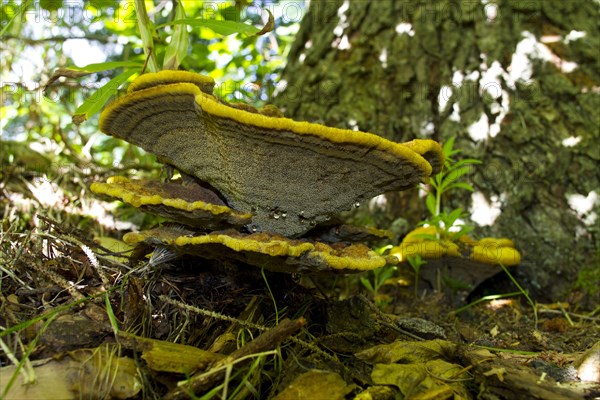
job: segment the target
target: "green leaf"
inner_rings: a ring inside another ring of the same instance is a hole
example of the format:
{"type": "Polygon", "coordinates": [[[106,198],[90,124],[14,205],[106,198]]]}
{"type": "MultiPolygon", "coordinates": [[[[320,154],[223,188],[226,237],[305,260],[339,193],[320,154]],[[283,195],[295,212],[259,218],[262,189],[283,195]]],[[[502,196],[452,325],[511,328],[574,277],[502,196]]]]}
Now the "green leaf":
{"type": "Polygon", "coordinates": [[[381,269],[381,271],[377,277],[380,284],[380,286],[384,284],[386,280],[387,280],[393,276],[394,272],[395,272],[393,268],[388,267],[388,268],[385,267],[381,269]]]}
{"type": "Polygon", "coordinates": [[[462,214],[462,208],[458,208],[453,210],[443,218],[443,220],[445,225],[445,229],[447,232],[449,228],[453,226],[456,221],[462,214]]]}
{"type": "Polygon", "coordinates": [[[453,148],[456,136],[452,136],[444,143],[442,147],[443,153],[445,156],[450,155],[453,150],[453,148]]]}
{"type": "Polygon", "coordinates": [[[463,189],[472,192],[474,192],[474,189],[472,185],[464,182],[456,182],[446,187],[446,191],[457,188],[458,189],[463,189]]]}
{"type": "Polygon", "coordinates": [[[56,11],[60,9],[63,5],[63,1],[61,0],[40,0],[39,3],[40,7],[44,10],[51,11],[56,11]]]}
{"type": "MultiPolygon", "coordinates": [[[[186,57],[189,45],[187,26],[188,25],[178,24],[174,27],[169,45],[167,46],[163,63],[163,69],[172,69],[176,71],[184,58],[186,57]]],[[[178,1],[176,10],[175,11],[175,19],[180,20],[185,19],[185,11],[181,1],[178,1]]]]}
{"type": "Polygon", "coordinates": [[[454,241],[455,240],[469,233],[474,230],[474,226],[470,225],[462,225],[459,231],[450,233],[450,239],[454,241]]]}
{"type": "MultiPolygon", "coordinates": [[[[4,26],[0,32],[0,36],[1,38],[4,34],[16,19],[21,17],[22,14],[28,10],[29,6],[33,1],[34,0],[28,0],[26,1],[21,3],[18,12],[16,12],[4,26]]],[[[3,22],[6,18],[6,13],[5,15],[6,10],[4,9],[5,5],[5,3],[2,4],[3,9],[2,10],[3,13],[2,18],[3,16],[2,20],[3,22]]],[[[9,7],[5,8],[9,10],[9,7]]]]}
{"type": "Polygon", "coordinates": [[[426,206],[431,215],[435,215],[436,211],[436,200],[435,196],[431,193],[428,193],[426,197],[426,206]]]}
{"type": "Polygon", "coordinates": [[[110,70],[124,67],[127,68],[133,68],[142,67],[143,63],[132,61],[114,61],[110,62],[107,62],[90,64],[82,67],[72,66],[67,67],[66,70],[71,70],[92,73],[110,70]]]}
{"type": "Polygon", "coordinates": [[[107,314],[109,318],[110,323],[114,333],[116,336],[119,332],[118,321],[114,313],[114,311],[110,302],[109,292],[106,292],[105,297],[105,305],[107,314]]]}
{"type": "Polygon", "coordinates": [[[371,292],[374,292],[374,289],[372,285],[371,284],[370,280],[367,278],[361,277],[360,280],[364,287],[371,292]]]}
{"type": "Polygon", "coordinates": [[[100,110],[110,98],[129,77],[138,72],[136,69],[128,69],[112,79],[106,84],[93,93],[87,100],[77,108],[73,117],[73,122],[78,125],[88,119],[100,110]]]}
{"type": "Polygon", "coordinates": [[[465,166],[466,167],[459,168],[452,171],[444,177],[442,184],[439,189],[443,192],[442,193],[446,191],[449,185],[463,176],[469,173],[471,169],[469,167],[465,166]]]}
{"type": "Polygon", "coordinates": [[[481,164],[481,160],[471,159],[464,159],[458,161],[453,164],[446,167],[445,173],[447,174],[455,170],[469,165],[480,164],[481,164]]]}
{"type": "Polygon", "coordinates": [[[257,34],[260,30],[254,26],[239,22],[231,21],[221,21],[210,19],[183,18],[155,27],[158,29],[169,25],[178,24],[184,24],[195,27],[203,27],[211,30],[218,34],[225,36],[237,33],[245,34],[250,36],[257,34]]]}

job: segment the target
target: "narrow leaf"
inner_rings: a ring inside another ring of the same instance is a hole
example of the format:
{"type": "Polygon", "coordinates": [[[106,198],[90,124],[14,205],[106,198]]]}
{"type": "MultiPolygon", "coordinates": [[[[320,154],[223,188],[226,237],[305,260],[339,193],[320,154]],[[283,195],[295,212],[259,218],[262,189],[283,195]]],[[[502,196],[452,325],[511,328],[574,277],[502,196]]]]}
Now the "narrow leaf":
{"type": "Polygon", "coordinates": [[[453,171],[445,176],[441,186],[440,189],[443,192],[445,192],[450,184],[457,180],[463,176],[469,173],[470,169],[469,167],[463,167],[453,171]]]}
{"type": "Polygon", "coordinates": [[[223,21],[203,19],[187,18],[175,20],[175,21],[157,26],[157,29],[174,24],[184,24],[196,27],[203,27],[211,30],[218,34],[225,36],[237,33],[241,33],[250,36],[257,34],[260,30],[254,26],[239,22],[231,21],[223,21]]]}
{"type": "MultiPolygon", "coordinates": [[[[178,24],[174,27],[170,42],[166,49],[163,65],[163,69],[171,69],[176,70],[186,56],[189,45],[188,36],[187,25],[178,24]]],[[[185,19],[185,12],[181,0],[177,1],[177,7],[175,11],[175,20],[185,19]]]]}
{"type": "Polygon", "coordinates": [[[472,165],[482,163],[478,160],[470,159],[464,159],[466,160],[462,160],[458,161],[445,170],[446,174],[448,174],[455,170],[472,165]]]}
{"type": "Polygon", "coordinates": [[[70,71],[80,71],[90,73],[100,72],[120,68],[122,67],[129,68],[141,67],[144,64],[136,61],[112,61],[108,62],[89,64],[83,67],[71,66],[64,69],[70,71]]]}
{"type": "Polygon", "coordinates": [[[464,182],[455,182],[457,183],[450,184],[450,185],[446,187],[446,191],[456,188],[459,189],[463,189],[472,192],[474,192],[474,189],[472,185],[464,182]]]}
{"type": "Polygon", "coordinates": [[[274,17],[272,13],[267,9],[266,10],[268,14],[269,14],[267,23],[264,26],[260,31],[255,34],[255,36],[261,36],[272,31],[274,31],[273,30],[275,26],[274,17]]]}
{"type": "Polygon", "coordinates": [[[458,232],[453,232],[449,235],[451,240],[455,240],[473,231],[474,230],[474,226],[470,225],[463,225],[458,232]]]}
{"type": "Polygon", "coordinates": [[[456,221],[462,214],[462,208],[459,208],[452,210],[447,216],[445,220],[446,224],[447,222],[446,230],[453,226],[456,221]]]}
{"type": "Polygon", "coordinates": [[[435,215],[436,211],[436,201],[435,197],[432,193],[428,193],[426,199],[426,206],[431,215],[435,215]]]}
{"type": "MultiPolygon", "coordinates": [[[[0,36],[1,38],[4,34],[12,24],[15,19],[19,18],[22,14],[28,10],[30,3],[32,3],[32,0],[27,0],[26,2],[22,2],[18,12],[16,12],[4,26],[0,32],[0,36]]],[[[4,9],[5,5],[4,1],[2,5],[3,9],[3,13],[7,11],[4,9]]],[[[6,18],[2,18],[3,20],[6,18]]]]}
{"type": "Polygon", "coordinates": [[[99,111],[104,106],[111,96],[115,94],[121,84],[123,84],[129,77],[138,72],[136,69],[128,69],[111,80],[106,84],[97,90],[77,108],[72,118],[73,122],[78,125],[85,121],[99,111]]]}
{"type": "Polygon", "coordinates": [[[448,155],[452,152],[454,144],[455,138],[455,136],[452,136],[443,144],[442,148],[444,155],[448,155]]]}
{"type": "Polygon", "coordinates": [[[110,302],[109,294],[108,291],[105,295],[105,306],[107,314],[108,315],[111,326],[115,335],[118,335],[119,332],[118,321],[114,313],[114,311],[110,302]]]}
{"type": "Polygon", "coordinates": [[[361,282],[365,288],[372,292],[374,291],[373,287],[371,284],[371,283],[368,278],[360,277],[361,282]]]}

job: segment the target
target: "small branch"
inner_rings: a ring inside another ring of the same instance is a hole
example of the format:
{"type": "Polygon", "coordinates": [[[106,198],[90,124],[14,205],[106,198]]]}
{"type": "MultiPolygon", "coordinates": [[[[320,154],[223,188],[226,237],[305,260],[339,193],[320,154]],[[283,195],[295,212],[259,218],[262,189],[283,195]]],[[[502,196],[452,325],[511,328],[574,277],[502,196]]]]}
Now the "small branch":
{"type": "Polygon", "coordinates": [[[213,373],[207,372],[195,375],[185,382],[185,384],[169,392],[164,398],[167,400],[177,400],[191,398],[190,393],[199,393],[208,390],[218,382],[223,379],[226,373],[226,366],[232,364],[236,361],[254,354],[262,353],[275,348],[303,327],[307,323],[303,317],[296,320],[283,319],[278,325],[262,334],[255,339],[235,351],[225,359],[216,363],[211,370],[216,371],[213,373]]]}
{"type": "Polygon", "coordinates": [[[96,41],[100,42],[104,44],[115,43],[115,39],[111,37],[104,35],[98,35],[76,36],[56,36],[47,38],[35,39],[23,38],[22,36],[14,35],[4,35],[3,39],[15,39],[29,45],[35,45],[42,44],[50,42],[63,42],[69,40],[83,40],[96,41]]]}

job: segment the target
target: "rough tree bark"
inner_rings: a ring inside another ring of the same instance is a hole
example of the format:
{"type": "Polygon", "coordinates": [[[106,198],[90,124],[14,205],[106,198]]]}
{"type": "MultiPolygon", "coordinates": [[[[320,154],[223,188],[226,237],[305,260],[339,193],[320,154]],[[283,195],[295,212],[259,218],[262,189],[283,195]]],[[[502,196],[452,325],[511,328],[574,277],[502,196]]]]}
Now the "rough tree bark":
{"type": "MultiPolygon", "coordinates": [[[[598,2],[585,0],[561,1],[557,0],[367,1],[320,1],[312,0],[290,53],[283,77],[287,84],[274,101],[292,118],[373,132],[397,141],[427,136],[442,141],[454,135],[465,156],[482,159],[483,165],[474,169],[470,179],[487,201],[500,207],[501,213],[491,225],[478,227],[476,233],[481,236],[505,236],[514,239],[524,256],[517,275],[540,300],[557,299],[582,278],[592,300],[599,300],[600,256],[598,248],[600,201],[600,111],[600,15],[598,2]],[[517,76],[519,54],[529,43],[536,46],[537,52],[521,59],[530,69],[517,76]],[[574,198],[593,206],[578,213],[573,207],[574,198]],[[441,96],[448,103],[439,105],[441,96]]],[[[387,203],[398,208],[393,216],[406,215],[412,224],[422,217],[423,208],[415,193],[387,203]]],[[[446,206],[468,208],[472,199],[467,195],[449,198],[446,206]]]]}

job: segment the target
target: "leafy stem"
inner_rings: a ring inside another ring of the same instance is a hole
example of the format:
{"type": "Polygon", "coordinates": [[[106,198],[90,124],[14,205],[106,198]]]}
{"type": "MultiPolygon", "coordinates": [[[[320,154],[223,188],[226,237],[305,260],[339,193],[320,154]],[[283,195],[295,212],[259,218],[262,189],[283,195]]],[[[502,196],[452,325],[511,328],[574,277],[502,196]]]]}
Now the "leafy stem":
{"type": "Polygon", "coordinates": [[[426,201],[426,206],[431,215],[429,219],[422,221],[421,226],[426,224],[438,227],[435,239],[439,240],[442,236],[456,239],[474,229],[468,225],[463,225],[459,231],[451,234],[448,230],[456,223],[459,218],[464,216],[462,209],[458,208],[448,212],[443,210],[442,205],[443,196],[452,189],[461,189],[473,192],[474,188],[468,183],[459,181],[471,171],[471,165],[480,164],[482,161],[475,159],[466,159],[455,161],[455,157],[462,151],[454,148],[455,137],[451,137],[442,147],[445,158],[445,162],[441,171],[433,177],[429,183],[429,187],[424,185],[422,187],[427,192],[426,201]]]}

